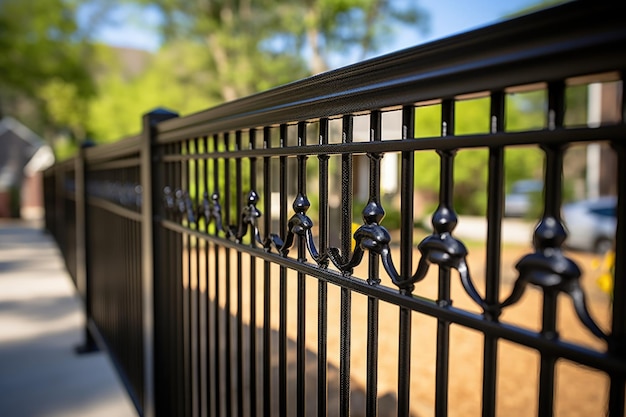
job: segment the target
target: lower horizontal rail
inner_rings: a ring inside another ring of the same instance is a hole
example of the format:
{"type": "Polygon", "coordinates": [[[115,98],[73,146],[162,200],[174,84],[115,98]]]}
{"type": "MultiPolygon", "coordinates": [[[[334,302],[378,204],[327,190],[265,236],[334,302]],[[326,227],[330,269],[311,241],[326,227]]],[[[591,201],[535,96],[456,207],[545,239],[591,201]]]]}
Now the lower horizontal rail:
{"type": "Polygon", "coordinates": [[[134,211],[104,199],[95,197],[88,197],[87,202],[89,206],[98,207],[105,210],[124,218],[140,222],[142,219],[141,213],[134,211]]]}

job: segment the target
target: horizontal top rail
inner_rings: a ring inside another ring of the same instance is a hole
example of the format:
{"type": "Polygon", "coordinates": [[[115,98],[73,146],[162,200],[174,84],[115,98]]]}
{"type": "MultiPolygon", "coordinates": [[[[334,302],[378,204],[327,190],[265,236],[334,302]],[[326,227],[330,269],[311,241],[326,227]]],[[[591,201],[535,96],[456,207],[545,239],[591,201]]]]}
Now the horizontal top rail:
{"type": "Polygon", "coordinates": [[[626,49],[626,27],[616,2],[574,2],[483,28],[363,62],[315,76],[234,101],[185,117],[166,121],[157,125],[158,142],[165,143],[181,139],[226,131],[315,119],[415,103],[427,100],[456,97],[460,95],[483,91],[500,91],[513,86],[618,70],[626,67],[626,53],[617,58],[615,52],[626,49]]]}
{"type": "Polygon", "coordinates": [[[141,135],[135,135],[116,142],[92,147],[85,149],[85,158],[91,163],[95,163],[102,162],[135,154],[140,151],[141,135]]]}
{"type": "Polygon", "coordinates": [[[47,173],[59,171],[71,171],[75,169],[75,158],[70,158],[56,163],[51,167],[48,168],[45,172],[47,173]]]}
{"type": "Polygon", "coordinates": [[[162,157],[162,161],[166,162],[226,158],[243,158],[269,156],[276,157],[282,156],[352,154],[432,150],[454,150],[462,147],[466,149],[492,146],[496,144],[500,146],[508,146],[538,144],[560,144],[591,141],[600,139],[609,141],[622,139],[626,134],[626,125],[610,125],[592,129],[586,128],[562,128],[550,131],[528,131],[475,135],[462,135],[446,137],[444,142],[438,137],[420,138],[416,140],[407,141],[398,139],[370,142],[337,143],[324,145],[287,146],[279,147],[229,150],[216,153],[199,153],[168,155],[162,157]]]}

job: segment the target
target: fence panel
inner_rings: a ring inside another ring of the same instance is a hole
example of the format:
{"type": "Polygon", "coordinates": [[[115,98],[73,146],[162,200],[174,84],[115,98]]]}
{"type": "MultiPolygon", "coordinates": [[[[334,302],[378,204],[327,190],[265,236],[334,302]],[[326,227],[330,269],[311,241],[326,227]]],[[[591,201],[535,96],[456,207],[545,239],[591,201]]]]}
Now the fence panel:
{"type": "Polygon", "coordinates": [[[76,206],[75,183],[75,160],[72,159],[56,165],[48,169],[45,173],[45,194],[46,228],[52,234],[56,241],[63,256],[66,266],[75,285],[76,283],[76,233],[75,212],[76,206]]]}
{"type": "Polygon", "coordinates": [[[626,31],[616,5],[575,2],[307,79],[182,118],[162,111],[144,119],[144,135],[122,146],[87,150],[88,194],[88,273],[93,299],[93,319],[125,375],[142,413],[161,416],[414,415],[565,415],[574,414],[624,416],[626,369],[626,291],[623,256],[615,256],[612,299],[595,288],[590,256],[566,249],[568,231],[560,214],[569,191],[566,184],[589,145],[601,151],[610,193],[617,195],[615,253],[623,254],[626,189],[623,101],[626,31]],[[536,203],[536,227],[523,246],[504,243],[505,176],[525,166],[512,166],[509,157],[517,154],[543,160],[543,171],[527,175],[539,177],[544,190],[536,203]],[[594,122],[577,114],[571,98],[598,85],[613,91],[614,102],[605,107],[616,115],[594,122]],[[486,207],[482,244],[460,236],[471,220],[456,213],[478,200],[486,207]],[[468,161],[488,167],[483,189],[454,181],[468,161]],[[435,206],[428,214],[426,228],[420,225],[421,212],[429,211],[423,178],[434,164],[438,169],[438,188],[430,193],[435,206]],[[517,103],[532,103],[542,110],[535,121],[522,118],[517,103]]]}
{"type": "Polygon", "coordinates": [[[592,319],[579,267],[563,248],[566,231],[561,220],[565,151],[590,142],[617,144],[623,134],[623,123],[591,129],[573,122],[564,105],[573,88],[608,81],[621,88],[623,29],[620,34],[588,16],[609,9],[570,5],[537,15],[326,74],[184,118],[164,122],[157,127],[165,180],[163,204],[169,214],[160,225],[171,233],[168,241],[183,258],[178,292],[172,292],[177,304],[180,377],[179,410],[186,415],[349,415],[422,415],[430,410],[440,417],[464,409],[458,397],[469,388],[457,380],[470,380],[451,368],[460,362],[479,362],[470,410],[486,415],[511,414],[516,408],[501,399],[517,394],[528,401],[516,412],[547,415],[579,405],[577,387],[558,375],[571,373],[571,362],[599,371],[575,377],[595,381],[613,393],[608,404],[611,414],[622,415],[624,380],[614,370],[625,366],[618,346],[620,317],[592,319]],[[531,147],[544,162],[542,211],[529,249],[513,260],[502,251],[505,153],[531,147]],[[464,190],[454,189],[455,158],[482,152],[488,165],[487,229],[483,271],[471,274],[467,246],[454,235],[459,219],[454,209],[464,190]],[[430,234],[418,236],[415,230],[415,178],[419,176],[424,154],[440,166],[440,186],[430,234]],[[515,126],[511,105],[515,95],[534,90],[545,102],[545,112],[538,126],[515,126]],[[511,345],[521,346],[526,366],[537,369],[538,379],[523,389],[501,389],[508,384],[498,374],[508,374],[511,345]],[[399,176],[400,233],[392,234],[385,226],[384,214],[396,204],[388,195],[389,177],[399,176]],[[420,370],[423,345],[436,365],[426,371],[432,385],[425,386],[413,370],[413,361],[420,370]],[[539,325],[515,321],[523,303],[538,303],[539,325]],[[469,330],[483,336],[483,341],[468,345],[474,354],[464,355],[456,346],[469,330]],[[480,99],[487,107],[481,116],[463,114],[466,102],[480,99]],[[431,128],[420,117],[426,111],[436,114],[439,132],[422,134],[431,128]],[[574,344],[565,328],[576,321],[585,335],[574,344]],[[473,132],[462,131],[458,119],[483,118],[473,132]],[[351,211],[357,204],[362,217],[353,231],[351,211]],[[588,32],[579,30],[583,22],[594,25],[594,47],[588,32]],[[530,302],[524,295],[528,286],[539,289],[530,302]],[[503,279],[502,268],[515,266],[517,271],[503,279]],[[394,158],[399,170],[390,172],[385,162],[394,158]],[[568,298],[574,301],[569,311],[557,301],[568,298]],[[458,51],[472,44],[471,57],[458,51]]]}
{"type": "Polygon", "coordinates": [[[89,279],[88,302],[90,310],[89,317],[92,332],[96,334],[112,358],[138,409],[142,411],[144,404],[144,385],[142,271],[142,252],[141,225],[142,187],[140,179],[139,150],[137,146],[114,156],[105,157],[106,153],[88,148],[85,156],[86,174],[86,235],[87,259],[86,266],[89,279]]]}

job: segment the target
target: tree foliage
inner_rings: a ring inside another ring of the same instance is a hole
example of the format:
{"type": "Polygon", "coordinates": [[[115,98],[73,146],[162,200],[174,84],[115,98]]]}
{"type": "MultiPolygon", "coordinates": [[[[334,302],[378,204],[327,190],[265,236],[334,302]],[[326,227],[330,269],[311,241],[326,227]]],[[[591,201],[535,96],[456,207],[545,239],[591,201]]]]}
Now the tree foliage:
{"type": "Polygon", "coordinates": [[[69,0],[0,0],[0,83],[0,115],[9,114],[23,120],[35,130],[51,129],[77,126],[76,120],[62,110],[71,101],[71,107],[76,108],[95,92],[89,70],[85,64],[89,55],[89,45],[82,40],[75,20],[76,2],[69,0]]]}
{"type": "Polygon", "coordinates": [[[329,68],[332,54],[356,54],[362,57],[373,52],[391,36],[398,21],[419,28],[425,28],[425,13],[412,3],[400,6],[389,0],[226,0],[190,2],[185,0],[122,0],[115,2],[91,0],[85,3],[78,0],[0,0],[0,114],[9,113],[48,137],[62,133],[78,141],[88,137],[98,141],[112,141],[138,131],[140,115],[157,106],[170,108],[185,114],[286,83],[329,68]],[[141,73],[125,74],[124,64],[112,49],[93,43],[91,37],[101,23],[106,21],[117,3],[160,10],[162,18],[160,29],[164,43],[141,73]],[[77,15],[86,6],[90,9],[90,16],[78,24],[77,15]]]}
{"type": "MultiPolygon", "coordinates": [[[[486,214],[488,163],[489,150],[485,148],[459,150],[455,158],[454,173],[454,184],[455,209],[461,214],[486,214]]],[[[509,132],[544,129],[546,125],[547,92],[544,88],[535,90],[506,94],[505,130],[509,132]]],[[[544,164],[544,152],[537,146],[513,146],[505,148],[504,157],[504,176],[505,192],[509,192],[514,182],[525,179],[542,179],[544,164]]],[[[489,114],[490,102],[489,98],[455,101],[455,135],[485,134],[489,132],[489,114]]],[[[439,166],[440,160],[436,152],[415,152],[415,186],[427,198],[435,201],[439,188],[439,166]]],[[[570,125],[585,124],[587,102],[586,85],[569,87],[566,90],[566,103],[565,124],[570,125]]],[[[441,105],[437,104],[416,108],[416,138],[441,136],[441,105]]],[[[576,178],[565,178],[565,194],[571,193],[572,183],[576,178]]]]}
{"type": "MultiPolygon", "coordinates": [[[[221,83],[223,100],[231,100],[259,90],[257,69],[259,63],[288,58],[302,62],[302,55],[308,59],[308,73],[318,73],[329,69],[328,61],[332,54],[358,50],[362,58],[379,48],[392,35],[397,24],[404,23],[418,29],[425,29],[425,12],[409,1],[403,8],[390,0],[227,0],[192,2],[181,0],[128,0],[136,1],[159,8],[165,17],[162,29],[166,42],[178,39],[183,39],[203,44],[206,48],[209,66],[221,83]],[[255,76],[245,76],[252,72],[255,76]]],[[[292,72],[293,79],[297,79],[303,71],[292,72]]]]}
{"type": "Polygon", "coordinates": [[[401,9],[388,1],[356,0],[334,0],[306,1],[262,0],[258,1],[230,0],[195,2],[180,0],[125,0],[126,4],[157,9],[163,18],[159,29],[164,42],[141,74],[130,76],[121,75],[115,59],[101,57],[96,60],[107,68],[98,79],[99,95],[90,102],[87,130],[96,141],[111,141],[139,131],[140,115],[155,107],[167,107],[184,115],[298,79],[329,68],[328,59],[334,53],[344,53],[349,50],[358,50],[361,55],[375,51],[392,32],[394,22],[416,23],[419,28],[423,27],[425,13],[412,4],[401,9]]]}
{"type": "MultiPolygon", "coordinates": [[[[460,214],[482,214],[486,213],[487,195],[487,171],[489,151],[485,148],[459,150],[456,156],[454,168],[455,208],[460,214]]],[[[506,131],[540,129],[544,123],[544,112],[542,102],[544,91],[534,91],[529,93],[507,96],[505,121],[506,131]]],[[[541,178],[543,166],[543,153],[536,147],[508,147],[505,152],[505,190],[509,189],[512,183],[518,180],[528,178],[541,178]]],[[[485,134],[489,132],[490,119],[489,114],[490,102],[489,97],[455,102],[455,135],[485,134]]],[[[440,159],[436,152],[415,152],[415,185],[427,198],[434,199],[439,189],[439,169],[440,159]]],[[[441,104],[416,108],[416,138],[436,137],[441,135],[441,104]]]]}
{"type": "Polygon", "coordinates": [[[413,2],[400,3],[389,0],[300,0],[287,2],[280,7],[277,17],[281,21],[280,31],[274,34],[274,38],[281,38],[290,43],[297,51],[304,51],[305,55],[310,56],[309,67],[312,73],[324,72],[330,68],[329,60],[336,54],[344,55],[351,54],[358,60],[363,60],[370,54],[376,52],[396,35],[398,35],[397,28],[402,26],[405,30],[426,31],[428,27],[427,13],[420,8],[413,2]]]}

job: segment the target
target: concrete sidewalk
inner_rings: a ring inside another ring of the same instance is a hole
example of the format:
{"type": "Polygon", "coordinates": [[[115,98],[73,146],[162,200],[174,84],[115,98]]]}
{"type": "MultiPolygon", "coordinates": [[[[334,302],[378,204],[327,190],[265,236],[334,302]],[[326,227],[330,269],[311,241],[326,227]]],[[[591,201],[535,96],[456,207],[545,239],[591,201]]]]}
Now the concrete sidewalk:
{"type": "Polygon", "coordinates": [[[83,341],[83,322],[82,307],[56,247],[51,238],[32,223],[0,221],[0,416],[13,417],[127,417],[136,417],[137,413],[106,355],[102,351],[78,356],[73,349],[83,341]]]}

